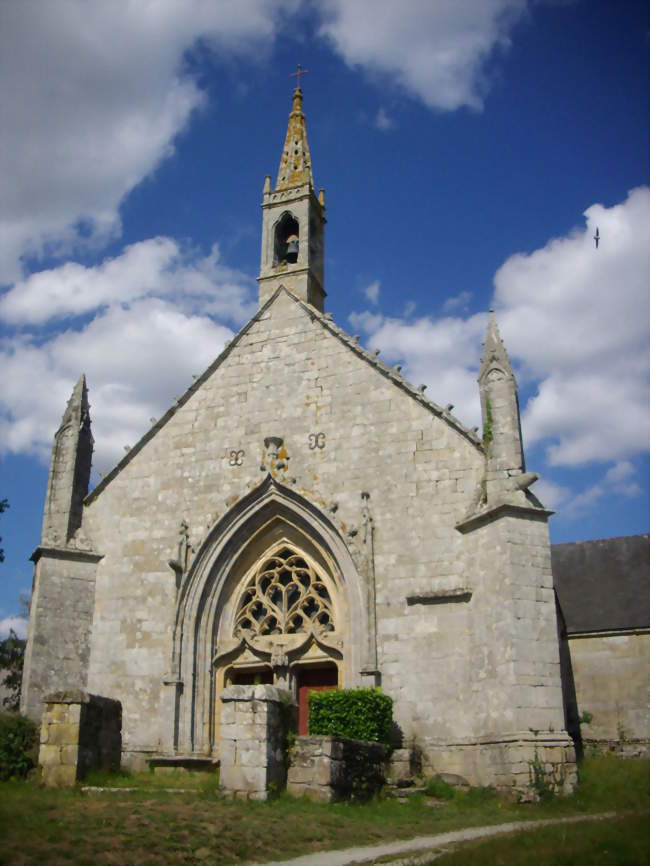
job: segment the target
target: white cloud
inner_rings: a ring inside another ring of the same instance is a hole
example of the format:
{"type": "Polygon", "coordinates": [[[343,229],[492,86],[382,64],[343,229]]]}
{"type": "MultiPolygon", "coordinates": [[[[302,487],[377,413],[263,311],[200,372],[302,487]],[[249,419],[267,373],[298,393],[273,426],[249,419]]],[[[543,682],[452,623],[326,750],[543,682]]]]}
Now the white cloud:
{"type": "Polygon", "coordinates": [[[221,55],[237,53],[256,58],[271,45],[278,20],[299,6],[299,0],[249,0],[245,3],[212,3],[201,0],[161,0],[155,3],[133,3],[126,0],[92,3],[81,0],[20,0],[0,7],[0,117],[0,147],[3,169],[0,178],[0,284],[20,279],[22,255],[40,255],[44,250],[66,252],[77,244],[99,244],[120,231],[119,206],[124,197],[172,151],[174,138],[203,101],[203,94],[183,66],[183,57],[198,40],[221,55]]]}
{"type": "Polygon", "coordinates": [[[375,280],[366,287],[363,291],[366,298],[375,306],[378,302],[379,295],[380,289],[380,280],[375,280]]]}
{"type": "Polygon", "coordinates": [[[367,312],[350,314],[350,323],[364,333],[368,344],[381,350],[383,359],[390,363],[401,361],[404,365],[403,373],[415,385],[426,383],[429,387],[428,397],[443,405],[453,401],[455,414],[468,425],[480,424],[480,412],[476,374],[487,316],[481,313],[466,320],[448,317],[437,320],[423,317],[411,322],[404,319],[388,318],[367,312]]]}
{"type": "Polygon", "coordinates": [[[555,510],[562,506],[571,496],[571,489],[567,486],[556,483],[544,478],[535,483],[534,494],[543,504],[547,508],[551,510],[555,510]]]}
{"type": "Polygon", "coordinates": [[[480,110],[488,85],[484,65],[497,48],[508,48],[511,28],[527,8],[526,0],[438,0],[408,0],[399,4],[391,0],[323,0],[318,6],[323,17],[320,32],[351,67],[361,67],[371,75],[392,79],[401,88],[434,109],[453,110],[463,106],[480,110]]]}
{"type": "Polygon", "coordinates": [[[90,389],[91,413],[96,444],[95,468],[107,468],[123,455],[123,445],[133,445],[148,428],[150,416],[159,417],[168,407],[175,394],[181,394],[192,381],[192,373],[201,373],[220,352],[233,331],[210,316],[239,324],[254,312],[251,279],[219,264],[216,246],[207,258],[195,258],[168,238],[158,238],[128,247],[122,255],[89,269],[72,263],[34,275],[6,296],[4,313],[24,328],[0,343],[0,361],[3,371],[3,387],[0,397],[0,452],[33,453],[47,461],[53,436],[78,375],[85,371],[90,389]],[[33,326],[84,313],[56,334],[33,326]]]}
{"type": "Polygon", "coordinates": [[[387,113],[384,107],[380,107],[375,117],[375,125],[377,129],[385,132],[393,129],[395,125],[394,122],[387,113]]]}
{"type": "Polygon", "coordinates": [[[170,237],[158,237],[130,245],[117,257],[105,259],[99,266],[87,267],[72,261],[57,268],[37,272],[17,283],[0,298],[0,316],[13,325],[38,325],[85,314],[108,305],[127,304],[137,299],[151,296],[166,297],[173,296],[189,310],[198,299],[201,310],[241,322],[252,310],[245,304],[246,294],[252,287],[252,282],[242,274],[220,264],[218,245],[214,245],[209,256],[198,259],[193,251],[184,249],[170,237]]]}
{"type": "Polygon", "coordinates": [[[593,509],[595,505],[606,493],[606,488],[599,482],[588,487],[583,491],[577,494],[573,494],[566,501],[563,507],[563,515],[570,520],[578,519],[593,509]]]}
{"type": "MultiPolygon", "coordinates": [[[[650,189],[644,187],[632,190],[625,201],[612,207],[594,205],[585,212],[586,224],[563,238],[555,239],[529,255],[518,254],[509,258],[495,275],[497,318],[506,346],[520,378],[533,393],[522,409],[525,445],[540,443],[550,466],[575,467],[596,463],[609,465],[598,482],[574,495],[566,485],[548,481],[539,484],[534,491],[550,507],[565,506],[568,516],[578,516],[606,495],[636,497],[641,491],[632,459],[650,449],[650,305],[647,286],[650,273],[650,189]],[[598,224],[602,241],[597,251],[592,237],[598,224]]],[[[429,384],[428,394],[439,404],[456,403],[455,414],[468,425],[481,423],[476,380],[486,315],[427,318],[384,318],[378,311],[352,314],[351,322],[365,333],[368,345],[380,347],[387,361],[401,361],[410,380],[429,384]]]]}
{"type": "Polygon", "coordinates": [[[629,497],[635,497],[641,495],[642,492],[641,487],[635,479],[637,472],[636,468],[629,460],[624,461],[620,461],[610,468],[605,474],[604,481],[615,493],[629,497]]]}
{"type": "Polygon", "coordinates": [[[461,291],[458,295],[448,298],[443,304],[442,308],[444,312],[449,313],[458,310],[466,311],[472,298],[472,292],[468,291],[461,291]]]}
{"type": "Polygon", "coordinates": [[[610,208],[594,204],[585,213],[586,225],[563,238],[556,239],[529,255],[519,254],[508,259],[495,275],[497,318],[510,355],[522,362],[523,374],[538,382],[538,391],[525,408],[523,423],[527,442],[544,441],[550,463],[558,465],[578,465],[593,460],[620,460],[646,450],[650,441],[650,303],[647,296],[650,271],[650,188],[641,187],[631,191],[625,201],[610,208]],[[602,241],[597,251],[592,237],[598,224],[602,241]]]}
{"type": "Polygon", "coordinates": [[[10,630],[13,630],[19,639],[26,639],[28,621],[22,617],[14,616],[6,616],[0,620],[0,640],[8,637],[10,630]]]}

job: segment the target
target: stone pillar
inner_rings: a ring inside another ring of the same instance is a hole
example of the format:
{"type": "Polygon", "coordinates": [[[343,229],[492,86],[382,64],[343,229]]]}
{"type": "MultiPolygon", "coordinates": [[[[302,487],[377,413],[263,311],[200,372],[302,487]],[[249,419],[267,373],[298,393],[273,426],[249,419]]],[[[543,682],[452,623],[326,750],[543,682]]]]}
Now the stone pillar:
{"type": "Polygon", "coordinates": [[[244,686],[236,685],[225,688],[220,696],[222,702],[220,736],[220,783],[223,790],[232,796],[243,799],[266,800],[270,789],[280,790],[284,788],[286,781],[286,763],[285,744],[287,728],[296,716],[296,703],[291,693],[269,685],[244,686]]]}
{"type": "Polygon", "coordinates": [[[71,786],[83,778],[88,770],[97,769],[118,770],[120,765],[121,745],[121,702],[74,689],[49,695],[46,699],[46,707],[42,717],[39,756],[43,783],[48,787],[71,786]]]}

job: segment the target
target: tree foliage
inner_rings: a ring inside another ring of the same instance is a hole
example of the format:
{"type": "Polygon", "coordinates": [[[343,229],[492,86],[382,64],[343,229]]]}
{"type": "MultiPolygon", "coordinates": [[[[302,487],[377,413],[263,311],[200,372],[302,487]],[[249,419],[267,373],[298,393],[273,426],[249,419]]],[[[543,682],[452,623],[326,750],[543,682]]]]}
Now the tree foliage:
{"type": "Polygon", "coordinates": [[[0,676],[2,676],[1,684],[8,690],[8,694],[2,701],[4,708],[14,711],[19,709],[21,691],[22,677],[26,640],[19,638],[14,630],[10,629],[9,636],[0,642],[0,676]]]}
{"type": "Polygon", "coordinates": [[[36,763],[38,743],[38,728],[31,720],[16,713],[0,712],[0,780],[4,781],[11,778],[23,778],[36,763]]]}

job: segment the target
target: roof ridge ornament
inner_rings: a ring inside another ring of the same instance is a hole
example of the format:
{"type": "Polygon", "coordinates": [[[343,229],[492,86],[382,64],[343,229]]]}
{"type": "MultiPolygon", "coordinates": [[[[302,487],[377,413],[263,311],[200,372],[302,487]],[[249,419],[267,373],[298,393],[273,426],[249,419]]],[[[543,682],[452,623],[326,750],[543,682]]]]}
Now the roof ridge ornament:
{"type": "Polygon", "coordinates": [[[308,73],[308,70],[302,67],[300,63],[298,63],[296,72],[290,73],[290,77],[295,76],[297,79],[296,90],[301,91],[300,82],[300,76],[308,73]]]}

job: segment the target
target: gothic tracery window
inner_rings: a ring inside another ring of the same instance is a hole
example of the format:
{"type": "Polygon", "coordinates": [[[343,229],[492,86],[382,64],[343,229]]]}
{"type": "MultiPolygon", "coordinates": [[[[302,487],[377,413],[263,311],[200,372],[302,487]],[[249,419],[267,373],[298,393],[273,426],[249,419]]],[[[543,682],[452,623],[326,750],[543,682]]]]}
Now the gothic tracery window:
{"type": "Polygon", "coordinates": [[[239,636],[246,631],[256,637],[284,634],[295,634],[308,632],[313,628],[316,633],[330,632],[334,630],[332,603],[328,590],[321,578],[311,565],[301,555],[286,547],[261,561],[245,588],[240,599],[235,619],[235,635],[239,636]]]}

